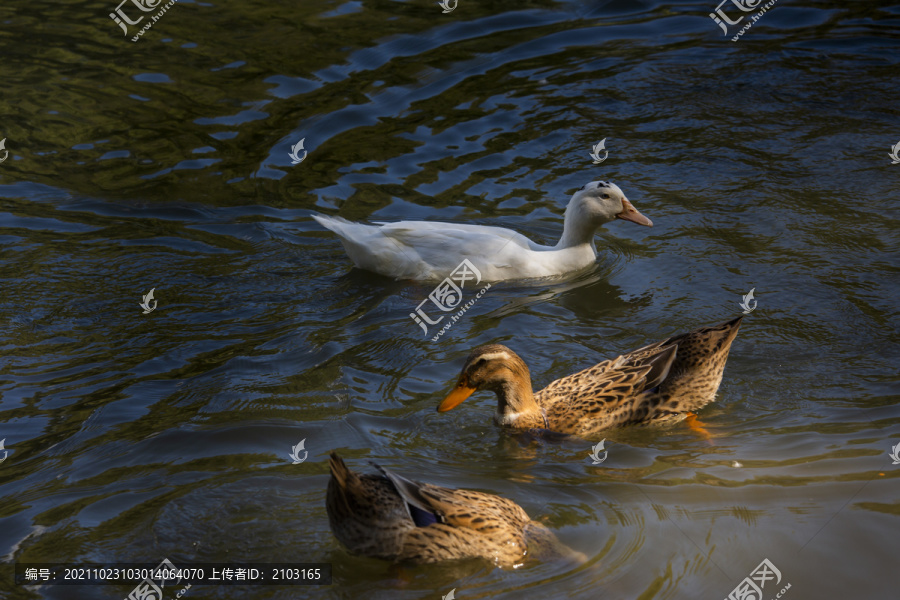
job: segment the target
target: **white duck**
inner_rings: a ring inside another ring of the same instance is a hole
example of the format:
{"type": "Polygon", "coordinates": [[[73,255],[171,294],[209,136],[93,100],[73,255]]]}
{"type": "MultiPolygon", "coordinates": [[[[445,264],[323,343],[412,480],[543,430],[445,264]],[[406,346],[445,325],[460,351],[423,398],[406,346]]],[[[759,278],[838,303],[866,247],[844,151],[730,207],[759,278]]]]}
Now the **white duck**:
{"type": "Polygon", "coordinates": [[[468,259],[479,271],[483,280],[492,281],[557,276],[587,267],[595,261],[597,254],[593,241],[594,233],[600,226],[617,218],[652,227],[652,222],[635,209],[618,186],[607,181],[588,182],[572,196],[566,210],[562,237],[554,247],[537,244],[517,232],[499,227],[423,221],[405,221],[372,225],[351,222],[341,218],[314,214],[313,218],[320,224],[338,235],[347,253],[357,267],[398,279],[410,279],[424,281],[442,280],[450,275],[463,259],[468,259]]]}

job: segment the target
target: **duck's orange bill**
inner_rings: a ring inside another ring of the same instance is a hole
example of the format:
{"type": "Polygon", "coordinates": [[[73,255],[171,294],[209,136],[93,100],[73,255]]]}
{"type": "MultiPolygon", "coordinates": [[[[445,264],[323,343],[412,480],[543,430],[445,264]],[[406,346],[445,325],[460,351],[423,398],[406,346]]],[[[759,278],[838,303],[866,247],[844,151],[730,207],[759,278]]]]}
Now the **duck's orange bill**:
{"type": "Polygon", "coordinates": [[[623,209],[620,213],[616,214],[617,218],[636,223],[637,224],[645,226],[652,227],[653,224],[651,220],[640,213],[627,199],[623,199],[622,203],[623,205],[623,209]]]}
{"type": "Polygon", "coordinates": [[[454,408],[467,399],[470,395],[476,391],[476,388],[468,386],[467,378],[463,375],[454,389],[437,407],[437,412],[445,412],[454,408]]]}

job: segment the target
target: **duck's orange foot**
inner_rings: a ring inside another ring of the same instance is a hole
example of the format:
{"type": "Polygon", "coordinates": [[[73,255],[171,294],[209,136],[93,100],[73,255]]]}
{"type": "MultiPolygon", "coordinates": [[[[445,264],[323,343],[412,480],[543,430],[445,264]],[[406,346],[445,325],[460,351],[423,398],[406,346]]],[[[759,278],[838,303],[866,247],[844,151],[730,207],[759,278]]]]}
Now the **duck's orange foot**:
{"type": "Polygon", "coordinates": [[[712,441],[712,437],[696,414],[692,412],[688,412],[685,421],[689,428],[694,432],[708,441],[712,441]]]}
{"type": "Polygon", "coordinates": [[[389,566],[390,577],[395,580],[398,587],[403,588],[409,585],[413,581],[414,577],[412,573],[409,569],[405,568],[403,564],[394,563],[389,566]]]}

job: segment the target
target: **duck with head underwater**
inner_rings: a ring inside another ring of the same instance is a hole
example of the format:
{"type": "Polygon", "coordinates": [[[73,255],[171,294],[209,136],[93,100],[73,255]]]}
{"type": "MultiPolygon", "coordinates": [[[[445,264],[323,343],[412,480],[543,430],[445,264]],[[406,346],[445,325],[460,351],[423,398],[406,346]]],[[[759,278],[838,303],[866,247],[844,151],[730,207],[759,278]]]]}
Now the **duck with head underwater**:
{"type": "Polygon", "coordinates": [[[349,469],[336,453],[331,453],[329,462],[331,473],[326,496],[326,507],[332,532],[345,548],[353,554],[410,564],[425,564],[457,559],[476,558],[485,559],[502,568],[518,568],[528,559],[564,559],[582,563],[586,557],[562,544],[548,528],[532,520],[518,504],[498,496],[476,491],[448,488],[409,480],[371,462],[381,475],[361,475],[349,469]]]}

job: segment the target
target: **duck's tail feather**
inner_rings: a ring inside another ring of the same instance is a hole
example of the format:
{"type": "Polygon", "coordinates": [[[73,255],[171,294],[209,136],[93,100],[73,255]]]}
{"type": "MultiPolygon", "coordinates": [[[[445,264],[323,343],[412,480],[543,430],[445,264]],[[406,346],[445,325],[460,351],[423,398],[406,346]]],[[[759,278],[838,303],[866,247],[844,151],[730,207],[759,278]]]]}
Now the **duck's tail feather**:
{"type": "Polygon", "coordinates": [[[332,231],[341,237],[349,235],[351,227],[371,227],[366,225],[355,223],[341,217],[324,215],[313,213],[312,218],[323,227],[332,231]]]}
{"type": "Polygon", "coordinates": [[[645,376],[645,390],[656,388],[668,377],[677,353],[677,345],[672,345],[664,349],[645,362],[651,365],[651,369],[645,376]]]}
{"type": "Polygon", "coordinates": [[[671,397],[691,397],[696,398],[700,406],[712,400],[721,382],[730,348],[739,330],[743,315],[720,325],[701,328],[666,340],[665,345],[677,346],[677,351],[668,376],[661,384],[661,390],[671,397]]]}
{"type": "Polygon", "coordinates": [[[393,485],[408,507],[411,517],[417,526],[422,527],[439,522],[444,522],[443,518],[438,515],[425,497],[420,492],[420,484],[393,473],[374,462],[369,462],[382,473],[393,485]]]}
{"type": "Polygon", "coordinates": [[[329,463],[332,480],[335,485],[329,487],[329,491],[333,491],[335,498],[339,500],[343,508],[348,512],[352,511],[348,496],[352,491],[353,486],[358,484],[359,476],[355,473],[347,468],[341,457],[334,452],[330,452],[329,463]]]}
{"type": "Polygon", "coordinates": [[[312,218],[318,223],[338,236],[347,254],[356,267],[398,279],[409,276],[410,267],[416,254],[393,238],[386,234],[382,226],[354,222],[338,217],[313,214],[312,218]]]}

